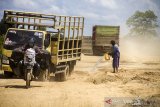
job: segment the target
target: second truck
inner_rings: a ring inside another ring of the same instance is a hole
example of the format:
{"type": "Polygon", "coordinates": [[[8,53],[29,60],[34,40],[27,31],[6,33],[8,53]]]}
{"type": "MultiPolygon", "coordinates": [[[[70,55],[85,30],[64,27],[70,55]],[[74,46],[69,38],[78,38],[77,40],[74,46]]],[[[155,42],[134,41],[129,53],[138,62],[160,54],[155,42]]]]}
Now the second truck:
{"type": "Polygon", "coordinates": [[[119,44],[119,35],[120,27],[118,26],[108,26],[97,25],[93,26],[92,41],[92,45],[93,55],[105,55],[103,54],[111,51],[111,46],[110,41],[113,40],[118,44],[119,44]]]}

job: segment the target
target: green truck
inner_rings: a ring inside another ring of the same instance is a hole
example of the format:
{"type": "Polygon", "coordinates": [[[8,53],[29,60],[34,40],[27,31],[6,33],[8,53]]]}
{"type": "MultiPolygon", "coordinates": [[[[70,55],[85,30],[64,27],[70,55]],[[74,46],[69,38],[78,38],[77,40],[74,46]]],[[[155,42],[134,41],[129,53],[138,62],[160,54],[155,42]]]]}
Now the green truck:
{"type": "Polygon", "coordinates": [[[95,25],[94,27],[93,25],[92,39],[92,43],[93,55],[104,55],[104,53],[112,51],[111,50],[111,46],[110,42],[111,40],[115,40],[118,45],[119,45],[119,36],[120,26],[109,26],[95,25]]]}

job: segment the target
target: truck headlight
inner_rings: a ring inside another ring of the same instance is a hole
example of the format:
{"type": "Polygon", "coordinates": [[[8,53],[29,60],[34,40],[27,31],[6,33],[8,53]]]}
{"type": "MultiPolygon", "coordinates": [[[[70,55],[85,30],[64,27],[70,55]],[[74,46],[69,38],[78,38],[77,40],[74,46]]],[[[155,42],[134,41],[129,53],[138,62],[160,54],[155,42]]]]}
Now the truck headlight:
{"type": "Polygon", "coordinates": [[[4,56],[2,58],[2,64],[9,64],[9,60],[8,57],[4,56]]]}

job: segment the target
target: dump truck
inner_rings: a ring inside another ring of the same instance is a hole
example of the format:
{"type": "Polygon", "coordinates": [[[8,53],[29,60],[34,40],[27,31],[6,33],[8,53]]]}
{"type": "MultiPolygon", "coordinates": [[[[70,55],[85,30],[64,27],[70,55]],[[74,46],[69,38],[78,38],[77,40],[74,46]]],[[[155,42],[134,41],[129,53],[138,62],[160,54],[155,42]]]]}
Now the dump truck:
{"type": "Polygon", "coordinates": [[[93,55],[105,55],[103,54],[111,51],[111,46],[110,42],[111,40],[115,40],[118,45],[119,43],[119,36],[120,26],[109,26],[95,25],[94,27],[93,25],[92,38],[92,45],[93,55]]]}
{"type": "MultiPolygon", "coordinates": [[[[50,58],[46,59],[49,64],[47,68],[42,73],[42,80],[46,80],[50,77],[50,73],[54,73],[56,81],[63,81],[67,80],[67,78],[73,71],[76,64],[76,61],[81,59],[81,48],[82,40],[84,25],[84,17],[78,16],[68,16],[49,14],[43,14],[31,12],[14,11],[10,10],[4,10],[4,13],[3,20],[8,28],[8,29],[5,35],[4,42],[2,50],[2,70],[4,71],[4,75],[7,77],[11,77],[15,73],[13,69],[10,64],[10,58],[14,49],[23,46],[28,40],[28,38],[32,37],[36,40],[34,44],[42,50],[47,50],[45,51],[49,52],[50,58]],[[9,44],[8,40],[12,42],[12,46],[11,44],[9,44]],[[47,40],[47,44],[46,46],[46,42],[47,40]]],[[[43,66],[45,65],[40,63],[42,59],[39,59],[37,62],[41,65],[39,66],[43,66]]],[[[19,57],[19,55],[16,56],[19,57]]],[[[14,65],[17,66],[19,65],[14,65]]]]}

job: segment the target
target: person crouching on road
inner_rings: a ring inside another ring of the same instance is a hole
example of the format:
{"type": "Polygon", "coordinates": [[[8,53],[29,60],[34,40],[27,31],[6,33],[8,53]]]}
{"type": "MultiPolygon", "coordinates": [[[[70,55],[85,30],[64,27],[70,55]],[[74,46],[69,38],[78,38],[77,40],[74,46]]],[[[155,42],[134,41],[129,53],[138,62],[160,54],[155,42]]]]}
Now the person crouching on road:
{"type": "Polygon", "coordinates": [[[110,51],[109,55],[112,56],[113,60],[112,64],[113,68],[113,73],[118,72],[119,62],[120,56],[120,52],[118,46],[115,42],[114,40],[110,40],[112,41],[110,42],[112,46],[111,53],[110,51]]]}

